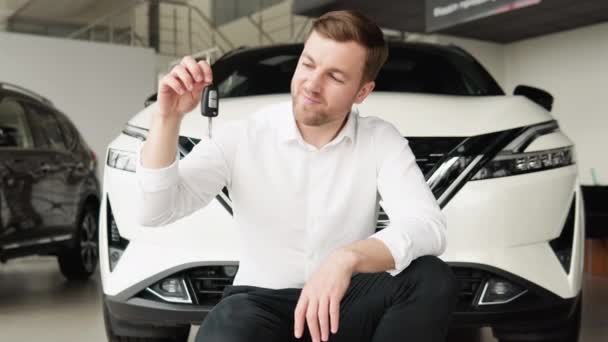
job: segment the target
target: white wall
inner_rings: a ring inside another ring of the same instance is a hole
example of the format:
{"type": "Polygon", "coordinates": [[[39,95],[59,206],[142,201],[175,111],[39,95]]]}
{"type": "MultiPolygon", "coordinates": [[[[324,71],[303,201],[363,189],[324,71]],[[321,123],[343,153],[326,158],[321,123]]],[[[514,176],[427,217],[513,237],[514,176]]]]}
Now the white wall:
{"type": "Polygon", "coordinates": [[[155,72],[155,58],[154,51],[150,49],[64,39],[0,32],[0,81],[17,84],[36,92],[48,98],[73,121],[100,160],[100,174],[103,169],[106,145],[119,133],[128,119],[143,107],[144,99],[156,90],[155,72]]]}
{"type": "Polygon", "coordinates": [[[506,91],[512,92],[517,84],[526,84],[540,87],[552,93],[555,99],[553,113],[558,120],[562,129],[576,144],[581,179],[584,184],[593,184],[591,169],[595,169],[598,184],[608,185],[608,91],[608,23],[595,25],[518,42],[506,46],[505,53],[506,91]]]}
{"type": "Polygon", "coordinates": [[[437,43],[444,44],[451,44],[462,47],[474,56],[489,72],[496,80],[500,86],[504,88],[505,82],[505,46],[501,44],[471,39],[454,37],[441,35],[437,35],[437,43]]]}

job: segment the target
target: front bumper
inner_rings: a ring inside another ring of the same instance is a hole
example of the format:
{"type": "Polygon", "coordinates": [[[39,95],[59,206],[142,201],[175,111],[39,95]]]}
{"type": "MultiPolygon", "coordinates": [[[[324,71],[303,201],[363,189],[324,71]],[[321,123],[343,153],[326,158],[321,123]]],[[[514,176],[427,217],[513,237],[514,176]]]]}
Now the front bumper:
{"type": "MultiPolygon", "coordinates": [[[[540,329],[568,321],[572,316],[580,300],[580,295],[570,298],[562,298],[545,289],[507,272],[485,265],[462,263],[449,263],[461,284],[458,303],[453,316],[452,327],[462,327],[523,328],[540,329]],[[526,293],[510,303],[480,306],[476,304],[482,291],[482,286],[487,279],[497,276],[514,283],[526,289],[526,293]]],[[[144,291],[126,300],[116,296],[104,295],[104,301],[111,315],[113,320],[137,326],[164,327],[175,327],[200,324],[218,301],[218,296],[214,303],[208,301],[204,304],[182,304],[170,303],[148,295],[144,291]]]]}
{"type": "Polygon", "coordinates": [[[112,318],[112,320],[133,325],[167,327],[175,327],[193,324],[200,324],[205,318],[208,313],[213,309],[213,305],[201,305],[181,304],[165,303],[153,300],[135,297],[125,301],[119,299],[113,296],[104,295],[104,302],[112,318]]]}

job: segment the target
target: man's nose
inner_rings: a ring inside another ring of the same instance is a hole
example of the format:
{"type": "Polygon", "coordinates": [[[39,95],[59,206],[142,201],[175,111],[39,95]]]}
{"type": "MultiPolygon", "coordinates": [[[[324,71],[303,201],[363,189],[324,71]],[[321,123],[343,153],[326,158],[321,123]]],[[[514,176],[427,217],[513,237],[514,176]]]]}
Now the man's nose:
{"type": "Polygon", "coordinates": [[[312,93],[318,93],[321,91],[322,85],[322,81],[320,73],[316,72],[311,72],[308,76],[304,85],[307,92],[312,93]]]}

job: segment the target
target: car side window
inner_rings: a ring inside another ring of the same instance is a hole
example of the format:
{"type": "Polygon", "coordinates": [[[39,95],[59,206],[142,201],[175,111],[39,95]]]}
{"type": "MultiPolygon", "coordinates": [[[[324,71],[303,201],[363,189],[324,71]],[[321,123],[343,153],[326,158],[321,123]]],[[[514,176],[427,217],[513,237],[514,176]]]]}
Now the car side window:
{"type": "Polygon", "coordinates": [[[69,148],[73,147],[76,140],[76,130],[74,126],[68,118],[64,115],[60,113],[56,113],[56,117],[62,133],[65,140],[66,146],[69,148]]]}
{"type": "Polygon", "coordinates": [[[7,96],[0,98],[0,148],[29,148],[33,146],[31,133],[30,133],[26,118],[25,109],[18,101],[10,97],[7,96]]]}
{"type": "Polygon", "coordinates": [[[59,150],[65,150],[66,146],[57,120],[54,114],[49,110],[37,104],[27,103],[27,114],[32,132],[34,142],[37,147],[44,148],[49,148],[59,150]]]}

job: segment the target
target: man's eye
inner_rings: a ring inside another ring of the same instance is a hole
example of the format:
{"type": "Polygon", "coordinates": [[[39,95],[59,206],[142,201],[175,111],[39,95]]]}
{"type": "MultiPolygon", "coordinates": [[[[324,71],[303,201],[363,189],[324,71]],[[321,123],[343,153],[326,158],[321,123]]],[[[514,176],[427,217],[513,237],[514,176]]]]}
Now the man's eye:
{"type": "Polygon", "coordinates": [[[312,68],[312,65],[308,63],[302,63],[303,66],[307,68],[312,68]]]}
{"type": "Polygon", "coordinates": [[[335,81],[339,83],[343,83],[343,80],[342,80],[337,77],[333,75],[331,75],[331,78],[335,81]]]}

